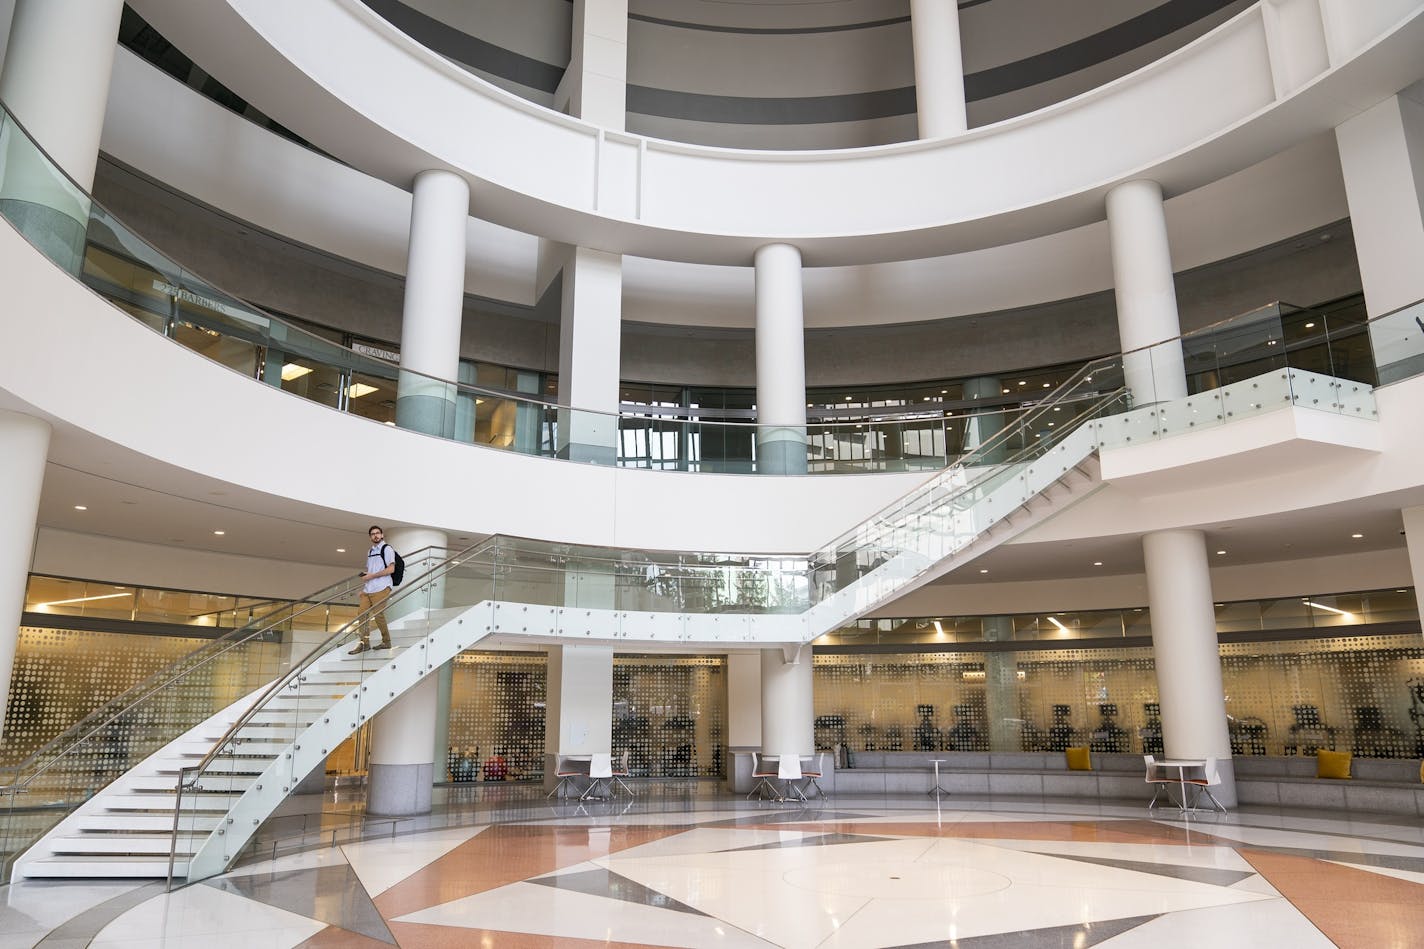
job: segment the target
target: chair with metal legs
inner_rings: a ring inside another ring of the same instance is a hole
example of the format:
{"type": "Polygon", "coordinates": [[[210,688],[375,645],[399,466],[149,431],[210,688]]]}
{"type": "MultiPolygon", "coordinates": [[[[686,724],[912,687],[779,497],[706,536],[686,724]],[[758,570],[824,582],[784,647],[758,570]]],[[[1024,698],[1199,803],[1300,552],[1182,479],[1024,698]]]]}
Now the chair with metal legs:
{"type": "Polygon", "coordinates": [[[591,780],[589,786],[580,797],[581,801],[591,799],[602,799],[611,796],[612,766],[611,753],[595,753],[590,756],[590,765],[588,774],[591,780]]]}
{"type": "Polygon", "coordinates": [[[801,769],[802,777],[806,779],[806,788],[815,787],[817,794],[822,798],[826,797],[825,791],[819,784],[818,779],[823,776],[823,764],[825,753],[820,751],[813,757],[808,758],[808,764],[801,769]]]}
{"type": "Polygon", "coordinates": [[[556,755],[555,777],[559,779],[554,789],[550,791],[545,799],[557,796],[562,797],[565,789],[574,787],[574,778],[587,776],[588,772],[580,768],[570,759],[562,755],[556,755]]]}
{"type": "Polygon", "coordinates": [[[1219,802],[1211,792],[1210,787],[1222,784],[1216,757],[1207,757],[1200,776],[1186,777],[1183,784],[1197,788],[1197,792],[1192,803],[1193,808],[1202,794],[1206,795],[1215,809],[1220,810],[1223,814],[1227,812],[1226,808],[1219,802]]]}
{"type": "Polygon", "coordinates": [[[777,778],[782,782],[784,789],[781,799],[796,798],[805,803],[807,799],[800,785],[804,776],[801,768],[799,755],[791,754],[782,754],[779,759],[777,771],[777,778]]]}
{"type": "MultiPolygon", "coordinates": [[[[1168,786],[1177,783],[1176,777],[1168,774],[1167,770],[1157,765],[1154,755],[1144,755],[1145,773],[1145,783],[1154,786],[1154,793],[1149,805],[1149,811],[1154,809],[1157,804],[1158,795],[1168,786]]],[[[1170,790],[1168,794],[1170,801],[1170,790]]]]}
{"type": "Polygon", "coordinates": [[[752,777],[758,781],[747,796],[750,800],[754,795],[769,796],[776,800],[781,800],[781,794],[772,782],[778,775],[777,766],[762,753],[752,752],[752,777]]]}
{"type": "Polygon", "coordinates": [[[626,747],[621,753],[618,762],[612,767],[612,780],[615,785],[621,788],[631,796],[635,794],[623,779],[630,776],[628,767],[630,752],[626,747]]]}

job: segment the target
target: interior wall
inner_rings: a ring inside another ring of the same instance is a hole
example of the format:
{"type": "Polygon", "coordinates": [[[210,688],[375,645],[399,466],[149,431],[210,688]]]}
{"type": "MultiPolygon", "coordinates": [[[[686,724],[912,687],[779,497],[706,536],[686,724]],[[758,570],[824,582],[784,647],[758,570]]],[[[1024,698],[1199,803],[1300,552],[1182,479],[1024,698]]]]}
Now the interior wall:
{"type": "Polygon", "coordinates": [[[236,594],[258,597],[294,598],[304,596],[353,574],[349,569],[159,545],[40,527],[37,534],[31,573],[191,591],[236,594]]]}

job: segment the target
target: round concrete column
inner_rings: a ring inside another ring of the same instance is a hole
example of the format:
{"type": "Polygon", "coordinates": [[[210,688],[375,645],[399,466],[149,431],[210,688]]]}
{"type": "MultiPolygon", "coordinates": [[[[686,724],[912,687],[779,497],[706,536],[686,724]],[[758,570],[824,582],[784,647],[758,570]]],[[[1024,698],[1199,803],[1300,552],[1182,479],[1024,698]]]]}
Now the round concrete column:
{"type": "MultiPolygon", "coordinates": [[[[372,723],[367,789],[367,812],[374,815],[401,816],[427,813],[431,810],[433,782],[443,778],[448,729],[449,699],[447,690],[442,710],[439,670],[427,672],[423,680],[380,712],[372,723]],[[441,762],[439,775],[435,768],[436,761],[441,762]]],[[[426,546],[444,547],[448,541],[445,532],[417,528],[392,531],[387,542],[407,559],[406,583],[414,583],[423,569],[412,555],[426,546]]],[[[445,604],[443,581],[428,583],[429,591],[408,591],[403,584],[392,596],[403,596],[387,613],[388,621],[396,625],[402,617],[420,609],[441,609],[445,604]]],[[[398,628],[392,628],[392,639],[399,642],[402,636],[398,628]]]]}
{"type": "Polygon", "coordinates": [[[1124,354],[1124,375],[1135,404],[1144,405],[1186,397],[1187,393],[1176,298],[1161,187],[1154,181],[1138,179],[1121,184],[1109,192],[1106,199],[1120,344],[1124,354]]]}
{"type": "MultiPolygon", "coordinates": [[[[48,424],[36,418],[0,410],[0,457],[5,458],[5,489],[0,492],[0,519],[11,528],[12,540],[0,560],[0,696],[8,696],[29,570],[32,558],[37,516],[51,430],[48,424]]],[[[4,726],[4,708],[0,706],[0,732],[4,726]]]]}
{"type": "Polygon", "coordinates": [[[919,137],[923,139],[952,135],[967,130],[967,121],[958,4],[957,0],[911,0],[911,21],[919,137]]]}
{"type": "Polygon", "coordinates": [[[772,244],[759,247],[755,255],[757,422],[758,426],[758,472],[772,474],[804,474],[806,470],[806,421],[803,294],[800,251],[790,244],[772,244]]]}
{"type": "Polygon", "coordinates": [[[468,184],[457,175],[440,169],[419,173],[414,183],[406,282],[402,318],[400,371],[397,398],[397,424],[403,428],[451,438],[455,432],[456,388],[452,383],[457,378],[464,291],[469,195],[468,184]]]}
{"type": "MultiPolygon", "coordinates": [[[[86,193],[92,189],[123,2],[119,0],[17,0],[3,69],[0,73],[0,97],[54,162],[86,193]]],[[[0,201],[21,230],[59,265],[77,273],[81,265],[89,208],[88,198],[63,181],[19,134],[4,136],[4,194],[0,201]]]]}
{"type": "Polygon", "coordinates": [[[807,755],[814,752],[813,676],[810,646],[805,646],[791,653],[791,661],[782,649],[764,649],[761,653],[762,681],[762,731],[761,748],[764,753],[782,755],[807,755]]]}
{"type": "Polygon", "coordinates": [[[1145,534],[1143,538],[1154,653],[1166,756],[1173,758],[1217,758],[1224,783],[1212,792],[1226,807],[1236,804],[1236,796],[1209,570],[1204,533],[1193,530],[1170,530],[1145,534]]]}

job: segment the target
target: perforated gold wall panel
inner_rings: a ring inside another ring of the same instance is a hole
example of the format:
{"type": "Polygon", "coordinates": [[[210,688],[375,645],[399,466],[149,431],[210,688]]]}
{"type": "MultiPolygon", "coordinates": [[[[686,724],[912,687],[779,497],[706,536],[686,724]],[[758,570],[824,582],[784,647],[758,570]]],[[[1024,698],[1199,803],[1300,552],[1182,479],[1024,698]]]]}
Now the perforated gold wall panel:
{"type": "MultiPolygon", "coordinates": [[[[1162,753],[1155,664],[1148,646],[1118,649],[1072,649],[1025,652],[815,656],[816,745],[828,749],[841,741],[856,750],[1056,751],[1074,745],[1105,752],[1162,753]]],[[[1424,757],[1424,645],[1417,634],[1225,645],[1221,649],[1228,724],[1234,755],[1309,754],[1320,747],[1351,751],[1363,757],[1424,757]]]]}
{"type": "MultiPolygon", "coordinates": [[[[183,656],[205,644],[206,639],[32,627],[21,627],[7,709],[3,754],[6,761],[19,760],[100,705],[140,683],[183,656]]],[[[123,717],[100,745],[127,749],[135,735],[131,731],[166,723],[192,725],[232,702],[275,673],[281,647],[277,644],[253,643],[213,661],[151,698],[141,719],[123,717]]]]}
{"type": "Polygon", "coordinates": [[[544,748],[547,657],[542,653],[470,652],[457,656],[453,667],[449,727],[449,748],[446,767],[451,781],[536,779],[542,777],[544,748]]]}
{"type": "Polygon", "coordinates": [[[628,749],[630,774],[675,777],[723,776],[726,757],[727,712],[726,661],[724,656],[658,656],[618,655],[613,662],[613,751],[616,756],[628,749]]]}

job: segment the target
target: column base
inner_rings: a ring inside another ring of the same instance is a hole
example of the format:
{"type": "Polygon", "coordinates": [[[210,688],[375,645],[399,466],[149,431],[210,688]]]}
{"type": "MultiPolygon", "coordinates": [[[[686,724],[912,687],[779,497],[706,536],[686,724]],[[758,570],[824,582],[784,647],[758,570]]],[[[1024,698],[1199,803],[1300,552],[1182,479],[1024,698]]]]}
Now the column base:
{"type": "Polygon", "coordinates": [[[366,813],[373,816],[410,816],[428,814],[432,810],[433,763],[394,765],[370,764],[368,772],[366,813]]]}

